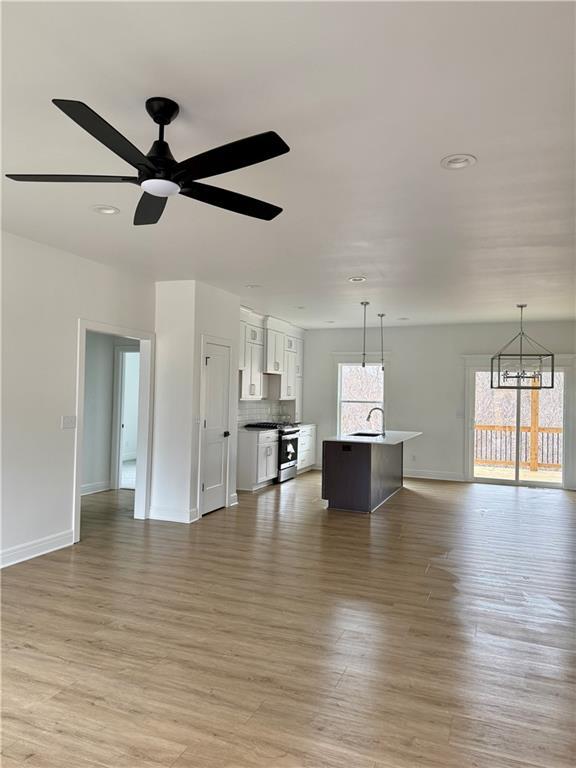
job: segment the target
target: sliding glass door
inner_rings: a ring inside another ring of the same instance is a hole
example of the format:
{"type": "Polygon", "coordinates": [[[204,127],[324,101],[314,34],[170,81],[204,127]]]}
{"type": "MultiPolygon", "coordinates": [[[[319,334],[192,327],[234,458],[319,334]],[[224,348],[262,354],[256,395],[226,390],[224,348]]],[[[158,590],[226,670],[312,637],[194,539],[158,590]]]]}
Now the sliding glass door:
{"type": "Polygon", "coordinates": [[[499,390],[490,388],[490,372],[485,370],[477,370],[474,374],[474,418],[472,442],[473,470],[474,479],[508,482],[520,484],[562,484],[564,401],[564,373],[560,371],[555,372],[555,385],[553,389],[531,390],[499,390]]]}

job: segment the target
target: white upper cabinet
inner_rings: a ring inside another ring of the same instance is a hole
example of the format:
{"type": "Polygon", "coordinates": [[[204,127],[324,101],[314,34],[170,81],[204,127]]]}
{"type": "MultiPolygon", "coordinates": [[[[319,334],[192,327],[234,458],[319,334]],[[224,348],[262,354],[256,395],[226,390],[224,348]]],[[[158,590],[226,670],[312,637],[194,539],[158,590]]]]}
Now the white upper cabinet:
{"type": "Polygon", "coordinates": [[[289,335],[286,335],[286,338],[285,349],[289,351],[296,352],[297,344],[297,343],[299,339],[297,337],[289,335]]]}
{"type": "Polygon", "coordinates": [[[284,360],[285,334],[270,328],[266,330],[266,346],[265,373],[274,374],[282,374],[284,371],[284,360]]]}
{"type": "Polygon", "coordinates": [[[296,339],[296,377],[301,378],[303,375],[303,360],[304,344],[303,339],[296,339]]]}
{"type": "Polygon", "coordinates": [[[246,334],[246,338],[248,342],[256,344],[263,345],[264,343],[264,328],[249,324],[247,324],[246,334]]]}
{"type": "Polygon", "coordinates": [[[284,354],[284,372],[281,377],[280,396],[280,400],[295,400],[296,396],[296,352],[292,351],[287,348],[284,354]]]}
{"type": "Polygon", "coordinates": [[[259,400],[264,398],[264,338],[263,317],[241,308],[240,329],[239,367],[241,371],[241,383],[240,396],[242,400],[259,400]]]}
{"type": "Polygon", "coordinates": [[[240,323],[239,350],[239,370],[243,370],[247,367],[246,344],[246,323],[242,321],[240,323]]]}

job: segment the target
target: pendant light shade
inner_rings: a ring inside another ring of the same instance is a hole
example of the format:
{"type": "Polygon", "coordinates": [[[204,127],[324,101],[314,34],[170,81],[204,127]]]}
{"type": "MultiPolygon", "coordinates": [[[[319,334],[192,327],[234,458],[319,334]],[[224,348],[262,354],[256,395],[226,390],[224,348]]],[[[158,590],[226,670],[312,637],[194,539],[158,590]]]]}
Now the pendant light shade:
{"type": "Polygon", "coordinates": [[[554,354],[529,336],[524,330],[523,323],[523,312],[527,304],[517,304],[520,311],[520,332],[491,358],[491,389],[508,389],[521,390],[546,389],[554,387],[554,354]]]}
{"type": "Polygon", "coordinates": [[[364,368],[366,365],[366,325],[367,321],[366,317],[367,307],[369,305],[369,301],[362,301],[360,306],[363,306],[363,337],[362,360],[362,367],[364,368]]]}

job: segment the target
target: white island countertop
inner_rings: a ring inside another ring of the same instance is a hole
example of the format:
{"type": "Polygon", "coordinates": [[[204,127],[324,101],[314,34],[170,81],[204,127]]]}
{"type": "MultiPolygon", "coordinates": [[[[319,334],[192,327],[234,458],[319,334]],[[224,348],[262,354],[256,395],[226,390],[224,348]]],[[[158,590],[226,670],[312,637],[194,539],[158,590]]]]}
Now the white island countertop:
{"type": "Polygon", "coordinates": [[[325,441],[334,442],[367,443],[385,445],[397,445],[411,439],[419,436],[423,434],[422,432],[404,431],[400,431],[386,430],[386,437],[377,434],[364,436],[356,435],[340,435],[327,438],[324,438],[325,441]]]}

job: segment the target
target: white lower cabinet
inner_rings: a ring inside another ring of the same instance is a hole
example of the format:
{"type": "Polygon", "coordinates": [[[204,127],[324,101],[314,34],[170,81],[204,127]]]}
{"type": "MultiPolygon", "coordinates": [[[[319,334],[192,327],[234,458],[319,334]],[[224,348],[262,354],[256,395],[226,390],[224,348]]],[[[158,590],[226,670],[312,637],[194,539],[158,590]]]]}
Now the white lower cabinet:
{"type": "Polygon", "coordinates": [[[316,462],[316,436],[317,434],[316,425],[300,425],[300,433],[298,449],[297,471],[304,471],[315,466],[316,462]]]}
{"type": "Polygon", "coordinates": [[[238,461],[237,484],[239,490],[253,491],[268,484],[278,476],[278,461],[279,439],[277,430],[248,430],[241,428],[238,432],[238,461]]]}
{"type": "Polygon", "coordinates": [[[270,443],[258,444],[257,449],[257,482],[260,483],[266,481],[275,479],[278,474],[278,453],[279,447],[278,442],[274,443],[270,443]]]}

